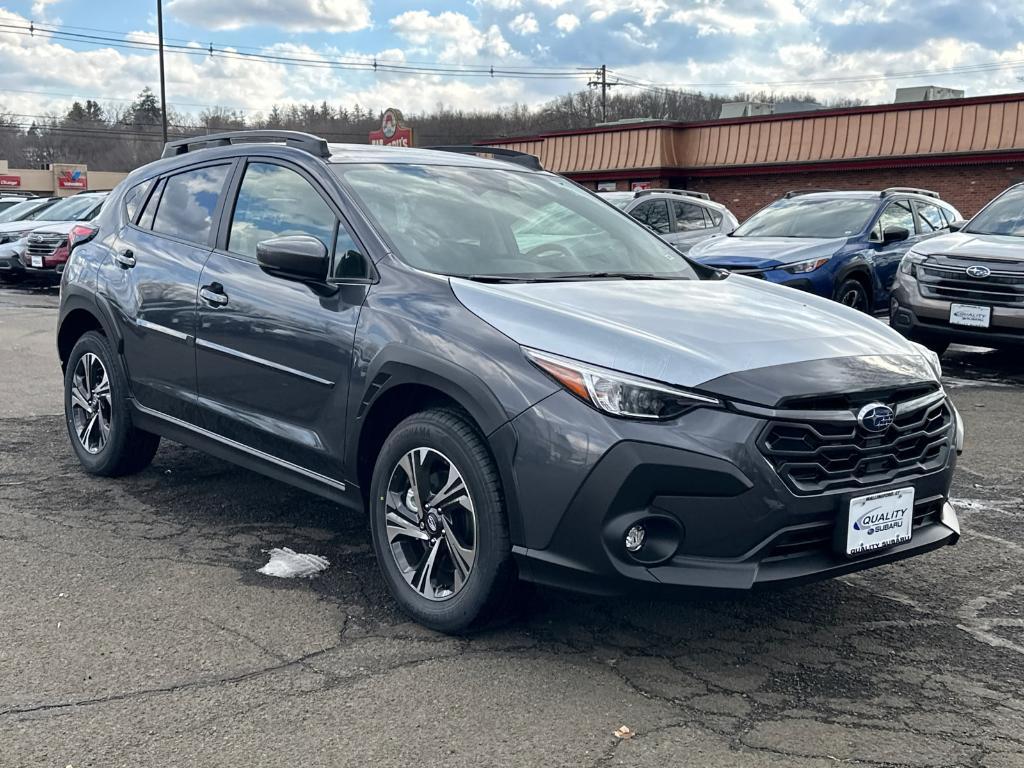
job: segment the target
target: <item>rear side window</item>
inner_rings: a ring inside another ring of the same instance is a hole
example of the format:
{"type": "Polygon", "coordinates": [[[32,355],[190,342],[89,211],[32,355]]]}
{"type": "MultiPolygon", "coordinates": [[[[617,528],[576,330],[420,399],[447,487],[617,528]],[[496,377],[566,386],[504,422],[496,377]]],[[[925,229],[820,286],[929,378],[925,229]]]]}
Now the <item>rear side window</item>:
{"type": "Polygon", "coordinates": [[[676,231],[693,231],[707,228],[709,225],[704,215],[703,208],[695,204],[678,201],[672,201],[673,211],[676,223],[676,231]]]}
{"type": "Polygon", "coordinates": [[[228,164],[202,168],[178,174],[167,178],[152,227],[153,231],[199,244],[206,245],[209,241],[215,213],[229,169],[228,164]]]}
{"type": "Polygon", "coordinates": [[[133,222],[136,220],[136,216],[144,202],[153,184],[153,180],[149,179],[133,187],[124,195],[124,212],[126,221],[133,222]]]}
{"type": "Polygon", "coordinates": [[[629,212],[634,218],[652,228],[660,234],[666,234],[670,232],[670,222],[668,206],[665,200],[651,200],[640,204],[629,212]]]}
{"type": "Polygon", "coordinates": [[[230,252],[248,256],[255,259],[257,243],[272,238],[291,235],[307,235],[317,238],[330,251],[334,243],[337,218],[323,198],[307,180],[293,170],[274,164],[254,162],[247,166],[238,194],[232,219],[227,248],[230,252]]]}

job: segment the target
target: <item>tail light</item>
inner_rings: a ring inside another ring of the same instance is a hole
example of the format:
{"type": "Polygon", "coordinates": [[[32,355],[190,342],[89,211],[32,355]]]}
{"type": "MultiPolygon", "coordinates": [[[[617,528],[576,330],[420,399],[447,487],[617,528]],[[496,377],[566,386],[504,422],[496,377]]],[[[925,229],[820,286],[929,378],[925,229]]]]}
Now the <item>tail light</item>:
{"type": "Polygon", "coordinates": [[[67,247],[68,255],[76,247],[94,238],[99,231],[99,228],[91,225],[83,224],[76,224],[71,228],[68,238],[68,243],[67,247]]]}

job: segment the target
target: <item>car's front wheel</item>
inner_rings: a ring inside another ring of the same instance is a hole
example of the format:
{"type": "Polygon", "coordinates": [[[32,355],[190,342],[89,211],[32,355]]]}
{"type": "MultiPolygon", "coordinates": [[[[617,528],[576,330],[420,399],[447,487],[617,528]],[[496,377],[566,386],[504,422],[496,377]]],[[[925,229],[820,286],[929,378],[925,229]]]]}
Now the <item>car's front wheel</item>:
{"type": "Polygon", "coordinates": [[[375,553],[387,587],[403,610],[418,622],[441,632],[460,632],[486,620],[505,602],[515,580],[504,504],[497,469],[483,439],[464,413],[451,409],[433,409],[413,415],[401,422],[386,440],[376,461],[371,487],[371,529],[375,553]]]}
{"type": "Polygon", "coordinates": [[[848,278],[841,283],[835,292],[834,300],[840,303],[863,312],[867,313],[871,311],[869,294],[864,284],[859,280],[852,278],[848,278]]]}
{"type": "Polygon", "coordinates": [[[67,427],[72,447],[84,469],[91,474],[106,476],[119,476],[139,471],[150,463],[158,447],[160,437],[138,429],[132,424],[126,379],[114,356],[107,338],[98,332],[91,331],[84,334],[74,346],[68,360],[65,373],[65,411],[67,427]]]}

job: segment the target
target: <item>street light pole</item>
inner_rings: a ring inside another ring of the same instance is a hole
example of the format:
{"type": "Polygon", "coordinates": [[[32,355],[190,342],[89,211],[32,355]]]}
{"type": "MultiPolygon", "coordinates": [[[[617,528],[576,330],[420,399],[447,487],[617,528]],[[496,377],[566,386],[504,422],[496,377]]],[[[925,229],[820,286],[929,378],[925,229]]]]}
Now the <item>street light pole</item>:
{"type": "Polygon", "coordinates": [[[162,8],[162,0],[157,0],[157,15],[159,46],[159,66],[162,132],[163,142],[166,144],[168,140],[168,132],[165,83],[164,56],[164,42],[162,8]]]}

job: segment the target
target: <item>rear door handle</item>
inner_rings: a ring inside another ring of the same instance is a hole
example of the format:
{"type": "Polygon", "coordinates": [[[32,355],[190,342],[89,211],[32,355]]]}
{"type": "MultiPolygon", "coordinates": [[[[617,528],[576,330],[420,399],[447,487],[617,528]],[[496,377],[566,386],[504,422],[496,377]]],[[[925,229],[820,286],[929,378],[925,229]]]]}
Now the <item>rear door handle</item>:
{"type": "Polygon", "coordinates": [[[114,254],[114,258],[121,267],[126,269],[134,267],[136,264],[136,260],[133,253],[129,248],[125,250],[114,254]]]}
{"type": "Polygon", "coordinates": [[[214,282],[209,285],[201,287],[199,293],[200,297],[213,306],[222,306],[227,304],[229,300],[221,284],[214,282]]]}

